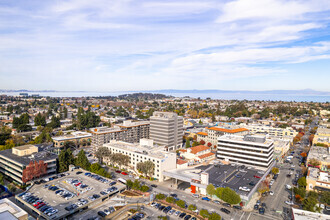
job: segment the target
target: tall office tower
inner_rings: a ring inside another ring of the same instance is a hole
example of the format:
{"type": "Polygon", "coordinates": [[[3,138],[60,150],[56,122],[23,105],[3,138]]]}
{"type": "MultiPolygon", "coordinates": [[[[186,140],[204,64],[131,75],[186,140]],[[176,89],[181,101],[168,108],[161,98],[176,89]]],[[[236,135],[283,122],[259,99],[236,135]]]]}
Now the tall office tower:
{"type": "Polygon", "coordinates": [[[169,112],[155,112],[152,114],[154,115],[150,117],[150,139],[154,140],[154,144],[164,145],[168,147],[168,150],[174,150],[181,147],[182,146],[183,130],[183,117],[179,116],[175,113],[169,112]]]}

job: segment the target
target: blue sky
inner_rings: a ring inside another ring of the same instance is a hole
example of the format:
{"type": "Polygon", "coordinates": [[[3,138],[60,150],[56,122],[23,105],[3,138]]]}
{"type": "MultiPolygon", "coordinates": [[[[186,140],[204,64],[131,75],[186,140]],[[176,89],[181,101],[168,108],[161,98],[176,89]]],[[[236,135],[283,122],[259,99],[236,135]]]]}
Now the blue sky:
{"type": "Polygon", "coordinates": [[[76,90],[101,91],[153,90],[162,89],[207,89],[240,90],[303,89],[309,88],[322,91],[330,91],[330,5],[328,0],[299,1],[257,0],[216,1],[209,0],[193,1],[99,0],[49,0],[35,1],[17,0],[0,0],[0,89],[50,89],[72,91],[76,90]]]}

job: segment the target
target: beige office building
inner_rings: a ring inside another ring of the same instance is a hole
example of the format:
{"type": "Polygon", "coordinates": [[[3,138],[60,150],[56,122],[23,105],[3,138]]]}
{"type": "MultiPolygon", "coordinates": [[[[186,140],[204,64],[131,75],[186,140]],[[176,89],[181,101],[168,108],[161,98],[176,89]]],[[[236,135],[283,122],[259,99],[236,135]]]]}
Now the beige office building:
{"type": "Polygon", "coordinates": [[[153,116],[150,117],[150,139],[151,139],[157,144],[165,146],[170,150],[174,150],[181,147],[182,146],[183,132],[183,117],[179,116],[175,113],[171,112],[154,112],[153,116]]]}

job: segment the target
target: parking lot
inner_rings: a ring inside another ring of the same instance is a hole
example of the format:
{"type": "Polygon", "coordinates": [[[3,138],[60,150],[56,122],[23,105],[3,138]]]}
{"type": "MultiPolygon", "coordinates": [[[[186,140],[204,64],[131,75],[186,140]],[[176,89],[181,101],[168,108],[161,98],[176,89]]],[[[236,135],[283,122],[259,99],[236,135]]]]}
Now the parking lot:
{"type": "Polygon", "coordinates": [[[264,171],[257,170],[250,167],[234,165],[235,164],[228,165],[218,164],[206,171],[208,172],[210,178],[209,182],[216,187],[229,187],[237,192],[242,195],[246,195],[254,188],[265,173],[264,171]]]}
{"type": "Polygon", "coordinates": [[[33,213],[37,216],[42,216],[48,219],[55,219],[73,214],[81,209],[86,209],[101,203],[108,198],[125,189],[124,185],[113,180],[101,177],[97,175],[88,173],[85,171],[76,169],[76,170],[58,175],[48,182],[47,179],[38,184],[33,185],[28,192],[28,196],[24,195],[21,195],[15,198],[25,205],[32,209],[33,213]],[[47,207],[54,209],[54,213],[50,215],[44,212],[47,207]],[[31,195],[37,199],[31,203],[27,201],[31,195]],[[37,204],[37,207],[33,204],[37,202],[44,203],[41,205],[37,204]]]}

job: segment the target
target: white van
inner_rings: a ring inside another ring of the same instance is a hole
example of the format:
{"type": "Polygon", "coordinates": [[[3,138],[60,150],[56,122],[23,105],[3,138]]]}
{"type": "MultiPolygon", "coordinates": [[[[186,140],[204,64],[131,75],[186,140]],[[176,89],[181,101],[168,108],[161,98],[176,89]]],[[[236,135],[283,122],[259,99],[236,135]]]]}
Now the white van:
{"type": "Polygon", "coordinates": [[[195,198],[199,198],[199,195],[197,194],[193,194],[194,199],[195,198]]]}

